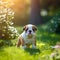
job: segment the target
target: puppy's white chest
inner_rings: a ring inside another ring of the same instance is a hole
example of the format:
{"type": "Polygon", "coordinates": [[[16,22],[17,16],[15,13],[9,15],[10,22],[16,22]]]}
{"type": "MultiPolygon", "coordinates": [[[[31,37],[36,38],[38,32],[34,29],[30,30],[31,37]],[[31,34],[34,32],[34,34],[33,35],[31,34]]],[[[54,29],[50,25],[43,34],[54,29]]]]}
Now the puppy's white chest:
{"type": "Polygon", "coordinates": [[[24,42],[29,44],[33,43],[35,39],[34,40],[34,35],[32,38],[28,38],[28,37],[25,33],[24,31],[22,34],[21,34],[24,40],[24,42]]]}

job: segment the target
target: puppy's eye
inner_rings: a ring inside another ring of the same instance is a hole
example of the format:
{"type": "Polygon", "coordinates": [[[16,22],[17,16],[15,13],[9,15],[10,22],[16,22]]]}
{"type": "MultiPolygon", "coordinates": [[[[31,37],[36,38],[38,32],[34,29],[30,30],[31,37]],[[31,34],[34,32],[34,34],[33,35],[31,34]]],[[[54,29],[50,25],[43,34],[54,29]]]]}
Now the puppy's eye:
{"type": "Polygon", "coordinates": [[[35,29],[32,30],[35,31],[35,29]]]}
{"type": "Polygon", "coordinates": [[[26,28],[26,32],[28,29],[29,28],[26,28]]]}

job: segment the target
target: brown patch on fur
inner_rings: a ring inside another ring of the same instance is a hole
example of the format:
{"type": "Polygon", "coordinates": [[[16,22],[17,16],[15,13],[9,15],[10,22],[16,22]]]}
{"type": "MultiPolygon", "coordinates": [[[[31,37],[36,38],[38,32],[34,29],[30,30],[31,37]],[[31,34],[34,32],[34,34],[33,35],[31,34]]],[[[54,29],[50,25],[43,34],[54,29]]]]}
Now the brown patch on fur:
{"type": "Polygon", "coordinates": [[[33,31],[37,31],[37,28],[34,24],[32,27],[33,31]]]}
{"type": "Polygon", "coordinates": [[[23,36],[20,36],[17,43],[17,47],[21,46],[20,45],[24,46],[24,41],[22,37],[23,36]]]}
{"type": "Polygon", "coordinates": [[[27,25],[26,24],[23,28],[23,30],[27,31],[28,29],[27,25]]]}
{"type": "MultiPolygon", "coordinates": [[[[21,44],[22,46],[26,45],[28,47],[31,45],[29,44],[25,44],[23,37],[20,35],[18,39],[17,46],[18,48],[21,44]]],[[[32,25],[33,32],[34,31],[38,30],[36,29],[38,28],[34,25],[32,25]]],[[[27,31],[28,29],[27,25],[26,24],[23,28],[23,30],[27,31]]],[[[33,44],[36,46],[36,35],[34,38],[35,40],[33,44]]],[[[33,36],[32,35],[28,35],[28,39],[32,38],[33,36]]]]}
{"type": "MultiPolygon", "coordinates": [[[[37,29],[38,28],[34,25],[32,25],[32,28],[35,32],[37,29]]],[[[27,31],[28,29],[27,25],[26,24],[23,28],[23,30],[27,31]]]]}
{"type": "MultiPolygon", "coordinates": [[[[29,48],[31,44],[25,44],[23,37],[22,39],[22,36],[20,36],[17,43],[17,47],[20,47],[21,44],[22,46],[26,45],[27,48],[29,48]]],[[[35,40],[33,44],[36,46],[36,35],[34,38],[35,40]]]]}

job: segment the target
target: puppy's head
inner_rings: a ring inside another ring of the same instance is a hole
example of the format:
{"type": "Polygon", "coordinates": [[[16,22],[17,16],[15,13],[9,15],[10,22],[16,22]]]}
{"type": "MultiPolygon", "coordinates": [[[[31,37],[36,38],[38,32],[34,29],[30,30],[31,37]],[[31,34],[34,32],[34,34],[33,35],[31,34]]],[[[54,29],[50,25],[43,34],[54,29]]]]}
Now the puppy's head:
{"type": "Polygon", "coordinates": [[[25,30],[26,35],[34,35],[36,30],[37,30],[37,27],[35,25],[29,24],[27,26],[26,24],[23,28],[24,32],[25,30]]]}

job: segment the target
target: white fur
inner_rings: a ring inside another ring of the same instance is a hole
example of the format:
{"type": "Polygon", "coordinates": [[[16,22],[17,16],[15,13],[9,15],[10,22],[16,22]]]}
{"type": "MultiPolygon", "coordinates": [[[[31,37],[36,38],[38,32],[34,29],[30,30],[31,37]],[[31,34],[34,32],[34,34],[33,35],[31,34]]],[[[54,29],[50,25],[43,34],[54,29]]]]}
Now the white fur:
{"type": "MultiPolygon", "coordinates": [[[[26,26],[28,27],[27,33],[26,31],[22,31],[24,32],[19,36],[22,36],[23,39],[26,45],[26,42],[28,44],[32,44],[32,48],[36,48],[36,46],[34,44],[36,34],[35,33],[32,29],[32,25],[30,24],[26,26]],[[29,34],[29,30],[31,30],[31,35],[32,33],[33,37],[29,39],[28,36],[29,34]]],[[[26,48],[26,46],[22,46],[22,48],[26,48]]]]}
{"type": "Polygon", "coordinates": [[[30,44],[32,43],[33,44],[35,40],[35,33],[31,39],[28,39],[28,35],[27,37],[25,30],[21,35],[24,40],[25,44],[27,43],[30,44]]]}
{"type": "Polygon", "coordinates": [[[32,48],[36,49],[35,48],[37,47],[33,44],[32,43],[32,48]]]}
{"type": "Polygon", "coordinates": [[[32,24],[28,24],[27,26],[28,28],[27,32],[24,34],[28,35],[29,34],[29,30],[31,30],[31,34],[34,35],[35,33],[32,29],[32,24]]]}
{"type": "Polygon", "coordinates": [[[28,29],[26,32],[25,29],[21,35],[20,33],[19,39],[20,37],[23,38],[24,42],[24,45],[22,47],[24,50],[26,48],[26,44],[32,44],[32,48],[36,48],[35,44],[36,40],[35,42],[36,38],[35,40],[36,35],[32,28],[34,26],[30,24],[26,26],[28,27],[28,29]],[[29,30],[32,32],[30,34],[33,36],[29,38],[29,30]]]}

